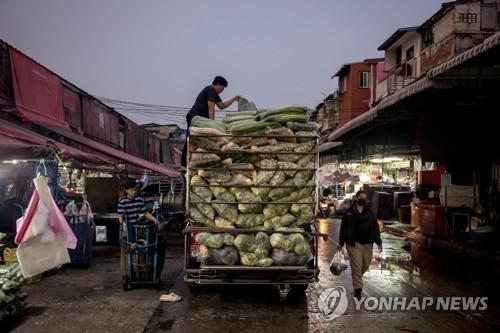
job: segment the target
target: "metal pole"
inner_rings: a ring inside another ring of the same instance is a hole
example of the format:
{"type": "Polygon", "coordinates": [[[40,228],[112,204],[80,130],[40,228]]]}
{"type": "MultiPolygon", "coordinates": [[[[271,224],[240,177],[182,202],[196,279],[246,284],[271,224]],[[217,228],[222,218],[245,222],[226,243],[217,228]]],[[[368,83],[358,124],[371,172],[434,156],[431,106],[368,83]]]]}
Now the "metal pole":
{"type": "Polygon", "coordinates": [[[189,215],[189,203],[190,197],[189,199],[190,187],[190,168],[189,164],[190,160],[190,139],[189,130],[186,135],[187,135],[186,142],[187,148],[186,146],[187,151],[186,160],[186,176],[185,174],[186,182],[186,199],[185,203],[186,219],[189,215]]]}
{"type": "Polygon", "coordinates": [[[319,167],[319,138],[315,138],[316,145],[315,166],[314,176],[315,178],[315,191],[314,200],[315,198],[314,207],[314,212],[315,216],[318,216],[319,212],[319,179],[318,175],[319,167]]]}

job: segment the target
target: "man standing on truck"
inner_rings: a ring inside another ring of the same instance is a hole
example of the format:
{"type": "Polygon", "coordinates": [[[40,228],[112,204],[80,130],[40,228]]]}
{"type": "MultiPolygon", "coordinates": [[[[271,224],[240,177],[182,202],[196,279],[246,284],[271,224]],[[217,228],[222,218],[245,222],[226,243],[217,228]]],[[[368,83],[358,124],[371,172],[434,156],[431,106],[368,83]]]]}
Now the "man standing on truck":
{"type": "MultiPolygon", "coordinates": [[[[222,110],[227,108],[235,102],[239,100],[240,96],[235,96],[226,101],[222,101],[219,94],[221,94],[228,85],[227,80],[221,76],[216,76],[211,85],[206,86],[198,95],[191,109],[186,116],[187,129],[189,130],[192,118],[196,116],[206,117],[204,118],[214,119],[215,115],[215,106],[222,110]]],[[[187,140],[182,153],[182,165],[187,166],[187,140]]]]}
{"type": "Polygon", "coordinates": [[[354,289],[354,297],[359,298],[361,297],[363,285],[363,275],[369,268],[373,255],[373,243],[377,243],[379,252],[383,251],[378,223],[375,215],[367,205],[367,193],[364,191],[357,191],[354,203],[345,213],[342,219],[339,240],[338,251],[347,243],[347,250],[351,267],[352,280],[354,289]]]}

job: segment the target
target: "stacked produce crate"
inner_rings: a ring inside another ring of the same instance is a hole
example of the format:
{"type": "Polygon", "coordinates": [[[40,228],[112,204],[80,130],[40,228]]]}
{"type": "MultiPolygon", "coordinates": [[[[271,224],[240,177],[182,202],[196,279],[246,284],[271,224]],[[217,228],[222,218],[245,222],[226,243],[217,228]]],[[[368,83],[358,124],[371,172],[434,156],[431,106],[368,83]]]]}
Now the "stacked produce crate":
{"type": "Polygon", "coordinates": [[[4,265],[0,266],[0,326],[2,321],[6,321],[20,314],[25,305],[25,300],[27,297],[27,293],[21,288],[24,280],[19,264],[15,263],[10,265],[4,265]]]}
{"type": "Polygon", "coordinates": [[[222,122],[199,117],[193,117],[189,139],[187,211],[191,220],[189,230],[198,232],[195,239],[199,247],[199,259],[203,265],[234,265],[268,267],[306,265],[313,257],[310,244],[313,239],[312,226],[315,221],[317,198],[318,141],[317,124],[307,122],[307,109],[302,107],[286,107],[278,109],[229,113],[222,122]]]}

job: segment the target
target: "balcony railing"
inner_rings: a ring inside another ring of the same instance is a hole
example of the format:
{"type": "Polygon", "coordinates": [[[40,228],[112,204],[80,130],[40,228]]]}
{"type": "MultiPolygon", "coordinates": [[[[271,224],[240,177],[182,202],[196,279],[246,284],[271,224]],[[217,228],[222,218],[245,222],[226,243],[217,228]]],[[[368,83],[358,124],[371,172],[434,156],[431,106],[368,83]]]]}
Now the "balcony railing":
{"type": "Polygon", "coordinates": [[[417,58],[413,58],[405,60],[396,66],[386,71],[386,77],[377,84],[376,97],[377,101],[391,94],[407,85],[411,83],[416,80],[417,74],[417,58]]]}

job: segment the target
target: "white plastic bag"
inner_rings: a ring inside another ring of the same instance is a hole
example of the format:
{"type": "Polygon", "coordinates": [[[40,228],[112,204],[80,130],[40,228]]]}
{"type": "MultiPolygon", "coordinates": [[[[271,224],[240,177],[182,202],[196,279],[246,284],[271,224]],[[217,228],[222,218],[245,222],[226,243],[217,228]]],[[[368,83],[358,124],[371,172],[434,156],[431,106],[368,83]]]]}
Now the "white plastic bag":
{"type": "Polygon", "coordinates": [[[107,231],[106,226],[96,226],[96,231],[95,229],[96,235],[96,242],[107,242],[107,231]]]}
{"type": "Polygon", "coordinates": [[[335,254],[330,264],[330,272],[334,275],[340,275],[343,271],[347,269],[347,266],[345,258],[341,250],[338,250],[335,254]]]}
{"type": "Polygon", "coordinates": [[[238,111],[257,111],[257,107],[256,107],[255,103],[241,96],[238,102],[238,111]]]}
{"type": "Polygon", "coordinates": [[[75,248],[77,240],[70,228],[61,212],[57,207],[51,195],[44,177],[34,178],[36,193],[34,193],[36,202],[31,202],[27,210],[33,213],[27,214],[18,220],[18,226],[24,231],[19,235],[20,241],[16,254],[24,277],[28,278],[58,267],[70,262],[70,258],[67,248],[75,248]]]}

